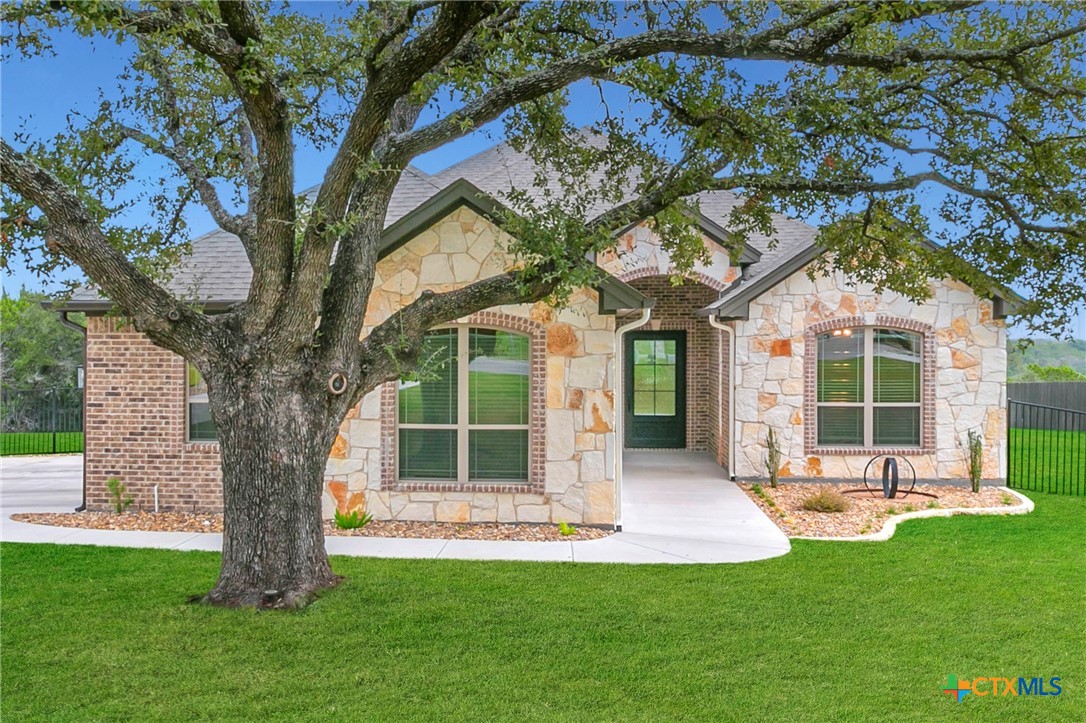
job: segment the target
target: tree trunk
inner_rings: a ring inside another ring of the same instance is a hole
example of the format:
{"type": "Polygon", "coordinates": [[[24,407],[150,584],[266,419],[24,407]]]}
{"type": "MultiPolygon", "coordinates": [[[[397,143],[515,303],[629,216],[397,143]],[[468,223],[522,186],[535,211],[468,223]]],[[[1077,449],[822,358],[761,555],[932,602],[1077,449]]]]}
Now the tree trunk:
{"type": "Polygon", "coordinates": [[[325,465],[340,421],[326,408],[327,394],[311,387],[313,379],[300,382],[278,375],[266,373],[241,379],[219,374],[209,385],[212,409],[220,439],[224,514],[224,526],[221,574],[214,588],[200,600],[205,603],[233,607],[303,607],[318,591],[336,585],[340,578],[332,573],[324,546],[321,500],[325,465]]]}

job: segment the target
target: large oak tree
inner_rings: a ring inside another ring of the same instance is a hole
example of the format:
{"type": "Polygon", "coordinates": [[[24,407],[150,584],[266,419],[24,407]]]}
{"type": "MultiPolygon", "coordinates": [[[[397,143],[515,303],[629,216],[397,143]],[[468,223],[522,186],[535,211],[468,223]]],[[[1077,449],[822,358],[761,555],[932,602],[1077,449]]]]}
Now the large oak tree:
{"type": "Polygon", "coordinates": [[[341,420],[365,393],[416,368],[425,330],[490,306],[562,297],[595,277],[591,254],[612,244],[615,229],[651,217],[682,268],[696,260],[700,243],[690,227],[690,194],[711,189],[736,190],[748,199],[730,220],[736,248],[752,229],[767,231],[773,210],[818,220],[826,257],[863,280],[918,297],[927,292],[927,278],[954,274],[983,291],[990,284],[1017,285],[1034,299],[1021,310],[1037,328],[1055,329],[1068,321],[1063,310],[1084,299],[1084,16],[1077,5],[984,5],[968,2],[627,3],[416,2],[354,4],[325,19],[277,3],[193,1],[84,3],[59,1],[5,5],[5,54],[48,53],[57,31],[118,41],[131,57],[125,76],[108,80],[98,113],[71,116],[68,133],[43,140],[30,124],[2,141],[5,255],[47,247],[46,267],[74,262],[153,343],[187,357],[208,379],[212,415],[220,431],[225,527],[221,576],[204,600],[221,605],[297,605],[336,581],[324,551],[320,515],[323,468],[341,420]],[[400,174],[412,160],[494,122],[559,183],[559,193],[510,195],[519,269],[448,293],[424,294],[360,340],[387,205],[400,174]],[[254,272],[247,300],[224,313],[210,315],[164,288],[161,268],[184,246],[184,207],[201,202],[219,226],[241,238],[254,272]],[[573,84],[599,90],[599,115],[593,129],[608,135],[605,149],[580,143],[564,114],[573,84]],[[296,142],[335,150],[314,200],[303,205],[296,196],[296,142]],[[613,182],[588,190],[569,182],[602,163],[613,182]],[[127,223],[133,204],[154,219],[143,225],[127,223]],[[344,394],[330,393],[328,380],[339,373],[348,379],[344,394]],[[614,210],[588,219],[585,210],[602,204],[614,210]]]}

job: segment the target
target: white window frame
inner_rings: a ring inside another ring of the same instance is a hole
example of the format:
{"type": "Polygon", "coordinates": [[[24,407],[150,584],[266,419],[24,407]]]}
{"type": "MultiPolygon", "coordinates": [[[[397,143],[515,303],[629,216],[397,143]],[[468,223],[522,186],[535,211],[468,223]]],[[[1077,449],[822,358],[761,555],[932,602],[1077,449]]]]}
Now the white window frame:
{"type": "Polygon", "coordinates": [[[533,460],[531,439],[533,386],[534,382],[531,367],[531,336],[523,332],[486,324],[457,324],[435,327],[433,331],[457,329],[457,424],[435,424],[403,423],[399,422],[399,385],[397,381],[395,412],[396,427],[395,442],[396,480],[407,483],[456,483],[468,485],[480,485],[529,484],[533,460]],[[470,361],[470,333],[471,329],[491,329],[527,338],[529,342],[528,407],[528,423],[519,425],[497,425],[469,424],[470,406],[470,378],[468,365],[470,361]],[[448,480],[404,477],[400,475],[400,429],[430,429],[457,430],[457,478],[448,480]],[[470,479],[470,432],[479,430],[508,431],[527,431],[527,473],[524,479],[470,479]]]}
{"type": "Polygon", "coordinates": [[[817,447],[830,449],[837,448],[846,449],[855,448],[861,444],[824,443],[820,441],[818,427],[818,410],[823,407],[834,407],[863,408],[863,436],[862,447],[866,449],[891,448],[898,449],[921,449],[924,437],[924,417],[923,413],[924,391],[923,379],[924,359],[924,336],[918,332],[881,325],[871,326],[849,327],[853,331],[864,331],[863,357],[864,361],[863,402],[823,402],[818,400],[818,392],[821,381],[819,363],[819,340],[825,336],[833,336],[836,330],[819,333],[815,339],[815,365],[816,373],[814,393],[815,397],[815,439],[817,447]],[[919,384],[917,402],[874,402],[874,346],[875,332],[880,330],[908,334],[916,338],[919,352],[918,362],[920,366],[921,380],[919,384]],[[919,422],[918,437],[920,443],[914,445],[874,443],[874,408],[916,408],[919,422]]]}

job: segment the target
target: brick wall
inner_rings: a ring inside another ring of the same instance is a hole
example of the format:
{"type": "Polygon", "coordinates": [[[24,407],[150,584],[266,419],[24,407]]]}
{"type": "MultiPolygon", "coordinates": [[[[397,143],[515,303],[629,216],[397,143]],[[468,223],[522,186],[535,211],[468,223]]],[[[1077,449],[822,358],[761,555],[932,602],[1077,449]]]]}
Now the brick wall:
{"type": "Polygon", "coordinates": [[[113,317],[88,317],[85,389],[86,402],[84,462],[89,510],[107,509],[110,501],[105,482],[116,475],[135,499],[133,508],[153,509],[153,484],[158,483],[161,511],[215,511],[222,507],[218,444],[186,443],[185,360],[152,344],[146,337],[113,317]]]}
{"type": "Polygon", "coordinates": [[[673,286],[667,276],[636,277],[623,279],[642,293],[656,300],[647,329],[687,331],[687,450],[708,451],[721,460],[720,411],[717,406],[721,373],[725,368],[721,352],[726,343],[720,342],[721,333],[710,326],[707,319],[697,316],[696,312],[717,299],[720,294],[717,290],[701,283],[689,280],[680,286],[673,286]]]}

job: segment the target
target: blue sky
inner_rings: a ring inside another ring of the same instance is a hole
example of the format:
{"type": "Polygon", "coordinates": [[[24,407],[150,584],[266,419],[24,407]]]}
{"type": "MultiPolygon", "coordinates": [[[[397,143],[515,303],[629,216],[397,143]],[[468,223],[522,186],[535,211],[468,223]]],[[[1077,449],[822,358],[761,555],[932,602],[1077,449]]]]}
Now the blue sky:
{"type": "MultiPolygon", "coordinates": [[[[27,60],[17,57],[4,62],[0,70],[0,124],[4,137],[10,140],[15,129],[25,123],[38,138],[47,138],[63,130],[66,116],[72,110],[91,111],[97,107],[99,89],[109,94],[115,87],[114,79],[125,66],[128,49],[111,42],[97,41],[93,44],[72,35],[62,35],[55,42],[56,56],[41,56],[27,60]]],[[[415,164],[427,172],[436,172],[501,140],[502,129],[497,123],[415,160],[415,164]]],[[[78,269],[48,278],[40,278],[25,266],[19,258],[12,258],[2,281],[5,289],[12,293],[23,286],[33,290],[57,291],[68,278],[79,278],[78,269]]],[[[299,190],[318,183],[333,153],[332,149],[319,150],[301,143],[297,149],[296,182],[299,190]]],[[[574,88],[568,115],[575,125],[585,125],[598,119],[604,112],[596,90],[583,84],[574,88]]],[[[206,211],[197,205],[190,207],[187,221],[194,234],[210,230],[214,225],[206,211]]],[[[1086,338],[1086,313],[1079,309],[1074,322],[1073,336],[1086,338]]],[[[616,95],[608,100],[616,106],[626,106],[627,98],[616,95]]],[[[323,6],[314,4],[309,7],[316,11],[323,6]]],[[[775,72],[771,67],[757,72],[775,72]]]]}

